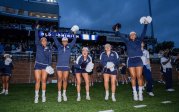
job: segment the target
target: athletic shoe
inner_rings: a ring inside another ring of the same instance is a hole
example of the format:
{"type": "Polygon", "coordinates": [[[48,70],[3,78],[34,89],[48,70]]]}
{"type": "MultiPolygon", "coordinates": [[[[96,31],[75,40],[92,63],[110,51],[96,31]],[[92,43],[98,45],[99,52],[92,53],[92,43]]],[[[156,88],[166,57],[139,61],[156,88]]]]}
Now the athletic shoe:
{"type": "Polygon", "coordinates": [[[58,95],[57,101],[60,102],[62,101],[61,95],[58,95]]]}
{"type": "Polygon", "coordinates": [[[66,94],[63,94],[63,100],[66,101],[67,101],[67,97],[66,94]]]}
{"type": "Polygon", "coordinates": [[[81,97],[77,97],[77,101],[81,101],[81,97]]]}
{"type": "Polygon", "coordinates": [[[91,96],[86,96],[86,100],[91,100],[90,97],[91,96]]]}
{"type": "Polygon", "coordinates": [[[36,96],[35,95],[34,103],[38,103],[38,98],[40,97],[36,96]]]}
{"type": "Polygon", "coordinates": [[[172,92],[176,90],[174,89],[170,88],[172,89],[168,89],[165,91],[172,92]]]}
{"type": "Polygon", "coordinates": [[[46,102],[46,97],[44,96],[43,95],[42,100],[43,103],[46,102]]]}
{"type": "Polygon", "coordinates": [[[150,96],[154,96],[154,93],[152,92],[148,92],[149,97],[150,96]]]}
{"type": "Polygon", "coordinates": [[[105,96],[105,100],[108,100],[109,99],[109,95],[106,94],[105,96]]]}
{"type": "Polygon", "coordinates": [[[8,95],[8,91],[5,91],[5,95],[8,95]]]}
{"type": "Polygon", "coordinates": [[[141,93],[139,93],[139,101],[143,101],[143,94],[141,93]]]}
{"type": "Polygon", "coordinates": [[[112,96],[112,101],[115,102],[116,102],[116,100],[115,96],[112,96]]]}
{"type": "Polygon", "coordinates": [[[0,94],[5,94],[5,90],[2,90],[0,94]]]}
{"type": "Polygon", "coordinates": [[[136,91],[134,92],[133,93],[133,99],[134,101],[138,101],[138,95],[136,91]]]}
{"type": "Polygon", "coordinates": [[[124,85],[124,82],[121,83],[124,85]]]}

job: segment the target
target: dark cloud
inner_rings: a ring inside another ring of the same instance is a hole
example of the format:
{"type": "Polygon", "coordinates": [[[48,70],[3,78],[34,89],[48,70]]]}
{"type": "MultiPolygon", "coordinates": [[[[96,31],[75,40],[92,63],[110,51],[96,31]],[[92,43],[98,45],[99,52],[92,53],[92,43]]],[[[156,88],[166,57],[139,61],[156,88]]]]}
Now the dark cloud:
{"type": "MultiPolygon", "coordinates": [[[[60,0],[60,4],[61,20],[61,26],[64,27],[70,27],[74,24],[78,24],[81,28],[91,29],[108,30],[112,30],[111,26],[117,22],[121,22],[122,26],[121,32],[128,33],[133,30],[137,32],[138,33],[140,33],[142,29],[142,25],[139,24],[139,20],[141,16],[147,15],[149,14],[148,7],[148,0],[60,0]]],[[[155,36],[157,37],[158,41],[162,41],[167,40],[175,41],[175,45],[179,48],[179,37],[177,38],[179,34],[179,15],[178,13],[179,9],[179,5],[178,7],[179,1],[177,0],[151,0],[152,5],[153,19],[155,36]]],[[[150,28],[148,31],[148,35],[150,35],[150,28]]]]}

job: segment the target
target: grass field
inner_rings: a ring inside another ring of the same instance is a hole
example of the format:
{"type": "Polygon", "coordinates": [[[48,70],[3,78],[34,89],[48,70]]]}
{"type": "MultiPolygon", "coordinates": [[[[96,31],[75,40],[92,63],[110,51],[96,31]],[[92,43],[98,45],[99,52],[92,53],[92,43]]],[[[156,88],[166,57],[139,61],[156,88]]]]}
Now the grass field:
{"type": "Polygon", "coordinates": [[[11,85],[10,92],[9,90],[9,95],[5,96],[4,95],[0,95],[0,112],[97,112],[101,110],[114,110],[114,112],[179,112],[179,85],[174,84],[174,89],[175,87],[176,91],[171,93],[165,91],[164,89],[164,85],[160,84],[155,84],[154,89],[155,97],[149,97],[146,93],[145,91],[144,96],[144,101],[140,102],[136,102],[132,100],[132,93],[130,89],[130,85],[120,85],[117,87],[117,91],[116,96],[117,102],[112,102],[111,99],[108,101],[104,101],[104,91],[103,84],[97,84],[89,89],[91,89],[90,93],[91,99],[91,101],[86,101],[85,98],[84,84],[82,87],[82,98],[81,102],[76,102],[76,90],[75,86],[73,86],[69,85],[67,92],[68,100],[69,101],[65,102],[58,103],[56,99],[57,95],[57,88],[55,84],[49,84],[48,83],[46,97],[47,95],[47,100],[46,104],[41,102],[41,96],[39,100],[40,100],[38,104],[33,104],[34,98],[34,85],[32,84],[21,84],[11,85]],[[148,106],[144,108],[135,108],[132,106],[139,105],[144,104],[148,106]],[[167,100],[169,100],[173,102],[169,104],[162,104],[161,102],[167,100]]]}

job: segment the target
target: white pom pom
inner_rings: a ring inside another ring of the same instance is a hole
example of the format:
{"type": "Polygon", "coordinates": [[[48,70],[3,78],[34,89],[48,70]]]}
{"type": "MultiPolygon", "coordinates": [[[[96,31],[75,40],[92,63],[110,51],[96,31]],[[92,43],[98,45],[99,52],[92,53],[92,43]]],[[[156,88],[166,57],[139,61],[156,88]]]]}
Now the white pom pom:
{"type": "Polygon", "coordinates": [[[147,15],[146,19],[148,23],[151,23],[152,21],[152,17],[148,16],[147,15]]]}
{"type": "Polygon", "coordinates": [[[51,75],[54,74],[54,70],[51,66],[47,66],[46,68],[46,72],[51,75]]]}
{"type": "Polygon", "coordinates": [[[71,29],[72,32],[76,32],[79,31],[79,26],[78,25],[74,25],[71,29]]]}
{"type": "Polygon", "coordinates": [[[106,67],[109,68],[110,68],[114,67],[114,63],[112,62],[107,62],[107,63],[106,67]]]}
{"type": "Polygon", "coordinates": [[[85,70],[88,72],[92,72],[93,67],[94,69],[94,65],[91,61],[90,63],[88,63],[85,70]]]}
{"type": "Polygon", "coordinates": [[[110,71],[113,72],[114,71],[114,67],[110,68],[110,71]]]}
{"type": "Polygon", "coordinates": [[[143,17],[140,18],[140,23],[143,24],[144,24],[144,23],[147,18],[143,16],[143,17]]]}
{"type": "Polygon", "coordinates": [[[12,59],[11,58],[7,58],[5,61],[5,65],[9,65],[12,61],[12,59]]]}

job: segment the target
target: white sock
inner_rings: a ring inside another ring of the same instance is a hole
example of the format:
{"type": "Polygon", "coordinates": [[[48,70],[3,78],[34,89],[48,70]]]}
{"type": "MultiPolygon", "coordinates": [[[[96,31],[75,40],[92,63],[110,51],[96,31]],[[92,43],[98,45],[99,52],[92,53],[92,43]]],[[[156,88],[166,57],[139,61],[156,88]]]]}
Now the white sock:
{"type": "Polygon", "coordinates": [[[63,95],[66,95],[66,90],[63,90],[63,95]]]}
{"type": "Polygon", "coordinates": [[[80,93],[76,94],[79,96],[77,97],[80,97],[80,93]]]}
{"type": "Polygon", "coordinates": [[[39,92],[38,90],[35,90],[35,96],[38,96],[39,92]]]}
{"type": "Polygon", "coordinates": [[[109,95],[109,90],[106,90],[106,95],[109,95]]]}
{"type": "Polygon", "coordinates": [[[142,88],[144,87],[140,86],[139,87],[139,93],[142,93],[142,88]]]}
{"type": "Polygon", "coordinates": [[[135,91],[136,93],[136,86],[134,86],[132,88],[134,93],[135,91]]]}
{"type": "Polygon", "coordinates": [[[86,96],[89,96],[89,92],[86,92],[86,96]]]}
{"type": "Polygon", "coordinates": [[[115,93],[112,93],[112,97],[116,96],[115,95],[115,93]]]}
{"type": "Polygon", "coordinates": [[[61,91],[58,91],[58,96],[61,96],[61,91]]]}
{"type": "Polygon", "coordinates": [[[5,92],[8,92],[8,90],[5,90],[5,92]]]}
{"type": "Polygon", "coordinates": [[[45,92],[47,91],[43,90],[42,91],[42,97],[45,97],[45,92]]]}

